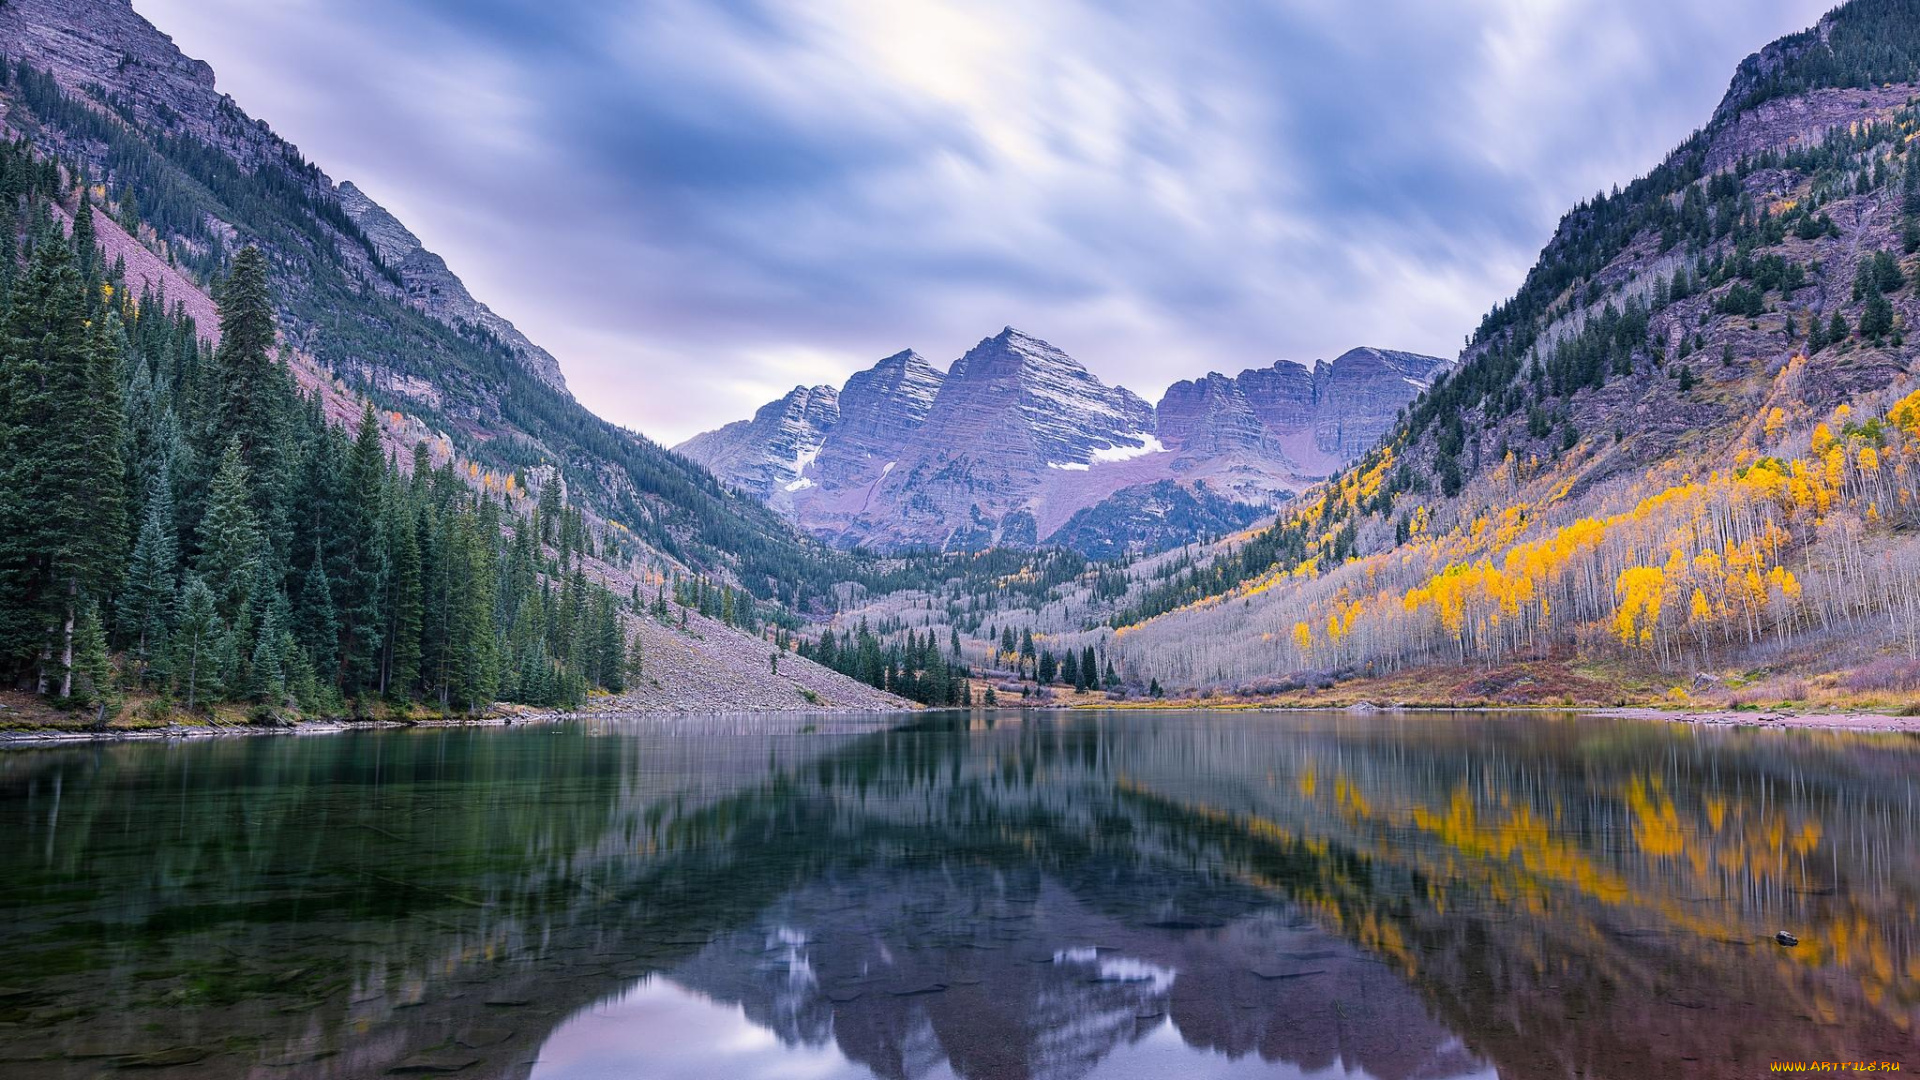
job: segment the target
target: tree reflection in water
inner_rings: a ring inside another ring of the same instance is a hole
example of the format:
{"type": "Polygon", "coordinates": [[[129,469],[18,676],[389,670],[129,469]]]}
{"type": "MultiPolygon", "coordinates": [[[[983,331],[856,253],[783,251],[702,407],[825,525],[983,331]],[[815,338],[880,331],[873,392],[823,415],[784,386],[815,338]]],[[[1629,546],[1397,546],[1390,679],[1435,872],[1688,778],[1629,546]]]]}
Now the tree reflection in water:
{"type": "Polygon", "coordinates": [[[723,1044],[768,1075],[1028,1077],[1353,1073],[1377,1077],[1748,1076],[1775,1059],[1907,1059],[1920,995],[1920,865],[1913,826],[1914,744],[1893,737],[1709,730],[1550,716],[1000,715],[995,721],[922,719],[903,729],[846,721],[632,720],[513,730],[404,732],[21,752],[0,756],[0,887],[9,959],[0,1004],[0,1076],[95,1076],[106,1064],[145,1064],[150,1075],[360,1077],[400,1068],[479,1076],[710,1075],[723,1044]],[[1770,943],[1777,928],[1799,935],[1794,950],[1770,943]]]}

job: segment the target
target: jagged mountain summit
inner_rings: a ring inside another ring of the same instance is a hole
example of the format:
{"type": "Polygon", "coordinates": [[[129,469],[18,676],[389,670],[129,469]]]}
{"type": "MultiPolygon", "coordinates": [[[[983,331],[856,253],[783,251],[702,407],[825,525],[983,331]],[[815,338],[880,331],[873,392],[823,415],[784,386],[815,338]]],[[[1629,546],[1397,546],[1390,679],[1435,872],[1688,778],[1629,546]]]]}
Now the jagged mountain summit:
{"type": "Polygon", "coordinates": [[[1061,542],[1093,555],[1166,547],[1201,535],[1244,528],[1286,497],[1335,471],[1371,445],[1448,364],[1443,359],[1362,347],[1310,368],[1284,361],[1232,377],[1216,374],[1172,386],[1156,408],[1123,387],[1108,387],[1068,353],[1010,326],[967,351],[944,376],[911,350],[896,354],[851,377],[836,399],[832,387],[799,387],[746,420],[696,436],[676,448],[740,490],[768,503],[810,532],[845,547],[970,549],[1061,542]]]}

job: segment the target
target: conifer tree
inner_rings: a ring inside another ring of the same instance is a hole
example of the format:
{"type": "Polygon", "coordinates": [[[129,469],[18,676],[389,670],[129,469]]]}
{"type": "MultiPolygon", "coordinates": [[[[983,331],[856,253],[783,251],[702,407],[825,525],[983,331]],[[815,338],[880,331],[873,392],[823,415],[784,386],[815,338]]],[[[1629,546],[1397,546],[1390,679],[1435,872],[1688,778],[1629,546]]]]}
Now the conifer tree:
{"type": "Polygon", "coordinates": [[[132,658],[137,673],[144,677],[153,657],[163,653],[165,635],[173,616],[178,560],[171,491],[164,475],[153,478],[143,520],[119,599],[119,617],[123,636],[132,643],[132,658]]]}
{"type": "Polygon", "coordinates": [[[83,175],[80,179],[80,194],[71,232],[71,243],[82,278],[89,286],[97,284],[100,271],[90,186],[83,175]]]}
{"type": "Polygon", "coordinates": [[[638,683],[643,676],[644,668],[644,648],[641,634],[636,632],[627,646],[624,675],[625,683],[630,686],[638,683]]]}
{"type": "Polygon", "coordinates": [[[390,570],[386,632],[387,663],[382,688],[388,695],[404,700],[411,696],[419,678],[423,618],[421,562],[418,540],[411,511],[405,504],[401,493],[395,489],[385,529],[390,570]]]}
{"type": "Polygon", "coordinates": [[[387,571],[386,551],[380,535],[385,467],[376,415],[369,401],[365,406],[344,474],[346,506],[345,528],[345,578],[339,582],[342,655],[340,682],[342,692],[352,698],[376,687],[378,655],[381,647],[383,622],[380,598],[387,571]]]}
{"type": "Polygon", "coordinates": [[[276,703],[285,696],[285,679],[281,661],[280,633],[263,630],[258,636],[248,667],[248,696],[258,703],[276,703]]]}
{"type": "Polygon", "coordinates": [[[1882,293],[1876,290],[1869,294],[1860,322],[1859,331],[1863,338],[1878,340],[1893,329],[1893,311],[1890,303],[1882,293]]]}
{"type": "Polygon", "coordinates": [[[266,258],[251,244],[234,255],[231,270],[218,292],[221,338],[216,358],[222,386],[222,428],[239,440],[245,460],[260,463],[274,452],[283,373],[272,357],[275,332],[266,258]]]}
{"type": "Polygon", "coordinates": [[[180,621],[174,636],[175,657],[172,665],[177,688],[185,697],[186,708],[191,712],[196,708],[201,694],[215,695],[218,691],[217,680],[208,677],[211,660],[221,639],[225,636],[213,593],[197,575],[189,573],[182,591],[182,607],[180,621]]]}
{"type": "Polygon", "coordinates": [[[108,332],[118,323],[102,318],[89,331],[87,301],[71,250],[55,230],[37,243],[31,265],[12,293],[0,355],[0,586],[10,602],[0,606],[0,649],[15,672],[38,666],[37,689],[46,693],[57,683],[62,698],[70,694],[73,633],[82,603],[103,594],[118,574],[124,535],[124,477],[120,458],[122,405],[116,352],[108,332]]]}
{"type": "Polygon", "coordinates": [[[231,624],[252,597],[262,567],[262,539],[248,484],[248,470],[243,460],[240,440],[236,436],[228,445],[210,487],[208,509],[199,526],[199,556],[195,568],[200,580],[215,592],[217,609],[222,619],[231,624]]]}
{"type": "Polygon", "coordinates": [[[332,672],[337,666],[339,630],[329,584],[320,552],[316,549],[301,588],[295,627],[295,637],[319,672],[332,672]]]}
{"type": "Polygon", "coordinates": [[[90,602],[81,617],[76,636],[76,654],[74,666],[76,677],[74,697],[80,703],[92,705],[95,710],[95,727],[103,727],[120,706],[120,692],[98,604],[90,602]]]}

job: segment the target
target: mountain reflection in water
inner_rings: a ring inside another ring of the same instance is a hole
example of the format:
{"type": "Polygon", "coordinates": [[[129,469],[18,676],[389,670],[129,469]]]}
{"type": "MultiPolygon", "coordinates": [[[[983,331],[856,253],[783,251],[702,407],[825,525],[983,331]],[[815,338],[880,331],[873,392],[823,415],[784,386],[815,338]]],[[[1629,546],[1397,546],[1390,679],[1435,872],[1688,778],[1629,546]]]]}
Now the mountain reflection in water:
{"type": "Polygon", "coordinates": [[[1373,1078],[1755,1076],[1772,1060],[1886,1060],[1920,1069],[1913,1027],[1920,1004],[1920,843],[1914,830],[1916,743],[1902,738],[1723,730],[1557,717],[1186,714],[1004,715],[866,722],[642,718],[503,730],[424,730],[12,752],[0,756],[0,893],[8,971],[0,979],[0,1077],[82,1077],[133,1064],[151,1076],[369,1077],[400,1070],[474,1077],[842,1077],[1367,1076],[1373,1078]],[[1777,928],[1799,935],[1793,950],[1771,943],[1777,928]]]}

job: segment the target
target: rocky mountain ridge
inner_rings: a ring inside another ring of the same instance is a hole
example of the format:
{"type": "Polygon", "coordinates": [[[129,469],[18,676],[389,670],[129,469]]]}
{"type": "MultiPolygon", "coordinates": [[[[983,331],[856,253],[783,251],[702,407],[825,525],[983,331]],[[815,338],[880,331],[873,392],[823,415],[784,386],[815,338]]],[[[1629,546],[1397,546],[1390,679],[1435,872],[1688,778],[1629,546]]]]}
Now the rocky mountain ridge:
{"type": "Polygon", "coordinates": [[[384,268],[397,275],[409,303],[449,326],[469,324],[485,329],[505,344],[534,375],[559,391],[567,388],[558,361],[549,352],[533,343],[510,322],[471,295],[462,281],[450,270],[442,257],[428,250],[407,227],[350,181],[342,181],[335,189],[342,210],[370,239],[384,268]]]}
{"type": "Polygon", "coordinates": [[[798,387],[745,420],[694,437],[676,448],[743,492],[765,501],[807,531],[844,547],[958,549],[1063,542],[1093,556],[1159,548],[1251,524],[1288,496],[1327,476],[1373,445],[1394,420],[1449,365],[1438,358],[1362,347],[1309,367],[1286,361],[1231,377],[1217,373],[1172,385],[1156,407],[1122,387],[1109,387],[1065,351],[1010,326],[973,347],[944,375],[907,350],[852,376],[837,397],[831,386],[798,387]]]}
{"type": "Polygon", "coordinates": [[[760,597],[804,603],[850,573],[846,560],[802,539],[763,505],[723,489],[709,473],[595,416],[570,397],[555,361],[469,293],[459,279],[403,225],[351,184],[340,184],[216,88],[211,67],[187,56],[123,0],[12,0],[0,5],[0,104],[7,134],[90,174],[102,217],[139,222],[128,242],[129,267],[150,262],[178,276],[168,300],[198,299],[203,333],[214,332],[204,300],[234,251],[251,244],[268,256],[280,340],[307,384],[373,402],[392,428],[433,442],[437,459],[460,458],[475,484],[517,482],[511,493],[524,499],[530,479],[544,475],[654,574],[691,571],[738,583],[760,597]]]}
{"type": "Polygon", "coordinates": [[[1911,336],[1920,307],[1920,8],[1898,0],[1856,0],[1748,58],[1710,121],[1636,181],[1570,209],[1511,299],[1490,310],[1451,371],[1369,452],[1265,530],[1133,595],[1107,619],[1123,657],[1145,678],[1183,687],[1259,686],[1436,665],[1492,670],[1480,682],[1504,695],[1524,663],[1605,664],[1599,686],[1627,681],[1675,703],[1712,691],[1723,706],[1751,682],[1763,700],[1807,700],[1815,687],[1905,685],[1860,671],[1907,670],[1920,654],[1920,515],[1920,355],[1911,336]]]}

